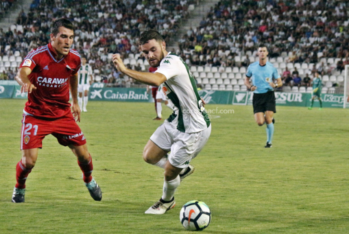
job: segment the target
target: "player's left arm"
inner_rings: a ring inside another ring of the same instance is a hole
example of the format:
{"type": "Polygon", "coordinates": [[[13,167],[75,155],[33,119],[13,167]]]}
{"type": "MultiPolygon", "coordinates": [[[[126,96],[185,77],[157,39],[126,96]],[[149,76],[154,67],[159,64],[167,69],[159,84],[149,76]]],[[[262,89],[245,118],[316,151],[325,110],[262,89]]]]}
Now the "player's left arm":
{"type": "Polygon", "coordinates": [[[143,83],[150,85],[158,86],[166,81],[167,79],[164,74],[159,73],[141,72],[126,68],[119,54],[114,54],[113,57],[113,62],[116,68],[121,72],[143,83]]]}
{"type": "Polygon", "coordinates": [[[72,98],[72,113],[76,121],[80,122],[80,115],[81,111],[79,106],[78,103],[78,74],[76,73],[70,77],[70,90],[72,98]]]}

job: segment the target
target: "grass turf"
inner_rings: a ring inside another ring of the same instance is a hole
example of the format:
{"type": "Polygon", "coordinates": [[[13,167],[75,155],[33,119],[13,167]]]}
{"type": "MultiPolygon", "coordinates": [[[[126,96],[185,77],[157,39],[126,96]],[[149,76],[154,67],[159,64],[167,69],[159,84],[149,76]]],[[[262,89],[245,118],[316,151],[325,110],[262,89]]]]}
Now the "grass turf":
{"type": "MultiPolygon", "coordinates": [[[[349,233],[349,221],[348,150],[347,141],[349,129],[349,110],[337,109],[309,110],[305,108],[293,107],[277,107],[275,131],[272,149],[263,149],[266,139],[265,126],[258,127],[253,120],[252,106],[206,105],[212,119],[212,132],[209,142],[200,154],[192,163],[196,168],[195,173],[183,181],[176,194],[177,207],[162,216],[145,215],[144,211],[161,197],[163,178],[161,169],[145,163],[142,159],[142,151],[151,134],[162,122],[152,120],[155,116],[153,104],[149,103],[89,102],[87,113],[82,113],[81,127],[87,139],[89,149],[94,161],[94,170],[93,174],[103,191],[103,199],[100,203],[92,200],[81,179],[81,172],[73,155],[67,147],[61,147],[53,136],[46,137],[36,165],[27,182],[26,202],[22,204],[11,204],[12,189],[15,183],[15,166],[21,155],[19,147],[23,100],[1,99],[0,142],[0,233],[188,233],[182,227],[179,221],[179,210],[188,200],[199,199],[207,203],[212,212],[212,222],[204,233],[266,233],[317,233],[349,233]]],[[[164,116],[170,115],[169,110],[164,106],[164,116]]]]}

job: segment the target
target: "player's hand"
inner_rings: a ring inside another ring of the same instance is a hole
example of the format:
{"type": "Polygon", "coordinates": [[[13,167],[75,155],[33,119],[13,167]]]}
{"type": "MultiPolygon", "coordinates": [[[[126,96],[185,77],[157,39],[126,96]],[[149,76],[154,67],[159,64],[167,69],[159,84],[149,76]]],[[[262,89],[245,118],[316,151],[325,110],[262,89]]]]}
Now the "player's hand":
{"type": "Polygon", "coordinates": [[[125,73],[123,72],[127,69],[124,64],[120,56],[120,54],[114,54],[112,57],[114,66],[118,69],[117,70],[123,73],[125,73]]]}
{"type": "Polygon", "coordinates": [[[203,107],[207,104],[206,103],[202,97],[201,99],[203,107]]]}
{"type": "Polygon", "coordinates": [[[78,104],[74,104],[73,102],[72,107],[72,113],[74,118],[76,122],[80,122],[80,116],[81,110],[78,104]]]}
{"type": "Polygon", "coordinates": [[[269,82],[270,86],[273,88],[275,88],[275,83],[271,82],[269,82]]]}
{"type": "Polygon", "coordinates": [[[21,93],[26,92],[31,93],[32,91],[38,89],[30,82],[24,83],[21,78],[17,75],[16,74],[15,79],[21,87],[21,93]]]}
{"type": "Polygon", "coordinates": [[[251,86],[250,90],[253,91],[255,91],[257,88],[257,86],[251,86]]]}

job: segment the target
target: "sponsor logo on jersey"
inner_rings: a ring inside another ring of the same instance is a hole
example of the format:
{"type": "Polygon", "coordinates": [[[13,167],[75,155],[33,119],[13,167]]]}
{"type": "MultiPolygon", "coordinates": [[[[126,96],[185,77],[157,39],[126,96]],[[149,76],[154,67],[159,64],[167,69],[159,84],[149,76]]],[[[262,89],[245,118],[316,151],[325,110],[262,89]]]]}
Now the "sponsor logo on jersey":
{"type": "Polygon", "coordinates": [[[49,70],[49,69],[47,64],[44,68],[44,70],[49,70]]]}
{"type": "Polygon", "coordinates": [[[27,134],[24,138],[24,143],[27,144],[29,143],[30,139],[30,138],[27,134]]]}
{"type": "Polygon", "coordinates": [[[22,67],[23,66],[25,66],[30,67],[32,63],[33,62],[29,59],[26,59],[23,63],[22,67]]]}
{"type": "Polygon", "coordinates": [[[43,77],[39,76],[37,79],[37,82],[39,86],[55,88],[59,88],[66,85],[68,80],[68,78],[55,78],[43,77]]]}
{"type": "Polygon", "coordinates": [[[83,134],[83,132],[81,132],[74,135],[68,136],[63,137],[66,139],[72,139],[77,138],[81,136],[83,136],[82,139],[83,141],[85,138],[83,134]]]}
{"type": "Polygon", "coordinates": [[[169,60],[165,60],[164,63],[166,63],[170,64],[170,61],[169,60]]]}

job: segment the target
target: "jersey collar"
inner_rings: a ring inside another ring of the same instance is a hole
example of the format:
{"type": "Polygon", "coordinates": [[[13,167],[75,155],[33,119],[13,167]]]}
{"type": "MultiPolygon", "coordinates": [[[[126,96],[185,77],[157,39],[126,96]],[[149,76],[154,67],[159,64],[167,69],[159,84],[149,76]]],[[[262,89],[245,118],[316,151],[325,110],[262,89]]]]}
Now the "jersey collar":
{"type": "MultiPolygon", "coordinates": [[[[52,46],[50,42],[47,46],[48,47],[48,51],[51,57],[54,61],[58,63],[62,61],[65,57],[64,55],[58,62],[55,58],[55,54],[56,56],[57,54],[55,50],[52,46]]],[[[68,55],[70,53],[69,51],[68,55]]]]}

